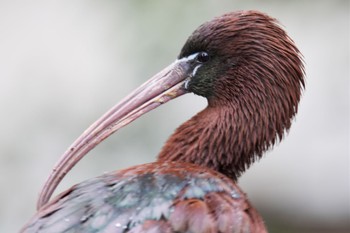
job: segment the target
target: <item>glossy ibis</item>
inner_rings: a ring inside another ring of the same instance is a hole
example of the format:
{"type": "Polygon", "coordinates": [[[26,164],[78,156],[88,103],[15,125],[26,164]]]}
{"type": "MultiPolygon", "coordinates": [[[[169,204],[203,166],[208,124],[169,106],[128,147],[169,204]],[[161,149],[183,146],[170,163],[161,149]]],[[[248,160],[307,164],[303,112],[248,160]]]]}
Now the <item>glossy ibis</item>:
{"type": "Polygon", "coordinates": [[[237,178],[257,159],[269,148],[282,139],[286,131],[290,128],[292,119],[296,113],[304,83],[304,69],[301,55],[294,43],[274,18],[256,11],[240,11],[223,15],[201,25],[187,40],[176,61],[156,75],[129,95],[88,128],[69,148],[55,167],[44,187],[38,202],[38,212],[21,231],[26,232],[203,232],[267,232],[262,219],[255,209],[250,205],[245,195],[236,184],[237,178]],[[193,93],[206,98],[208,102],[207,107],[178,128],[168,140],[161,151],[156,162],[109,173],[76,185],[49,202],[50,197],[63,176],[89,151],[114,132],[154,108],[185,93],[193,93]]]}

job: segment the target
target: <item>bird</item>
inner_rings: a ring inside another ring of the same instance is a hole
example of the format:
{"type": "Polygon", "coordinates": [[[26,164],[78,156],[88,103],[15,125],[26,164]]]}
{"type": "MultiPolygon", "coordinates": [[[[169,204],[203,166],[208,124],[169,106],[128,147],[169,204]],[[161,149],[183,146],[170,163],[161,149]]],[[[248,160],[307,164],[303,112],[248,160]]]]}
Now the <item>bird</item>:
{"type": "Polygon", "coordinates": [[[202,24],[189,36],[175,61],[151,78],[122,100],[87,129],[64,153],[46,182],[38,200],[37,211],[20,231],[25,233],[36,232],[122,232],[137,233],[141,232],[192,233],[236,232],[255,233],[268,232],[262,217],[249,201],[246,194],[237,186],[237,180],[254,162],[262,157],[266,151],[282,140],[288,132],[298,110],[298,106],[305,86],[305,72],[303,56],[292,40],[277,20],[264,13],[254,10],[246,10],[226,13],[202,24]],[[135,166],[122,170],[110,172],[75,185],[50,201],[50,197],[59,183],[72,167],[93,148],[116,131],[151,110],[169,101],[190,92],[207,99],[207,106],[176,129],[163,146],[155,162],[135,166]]]}

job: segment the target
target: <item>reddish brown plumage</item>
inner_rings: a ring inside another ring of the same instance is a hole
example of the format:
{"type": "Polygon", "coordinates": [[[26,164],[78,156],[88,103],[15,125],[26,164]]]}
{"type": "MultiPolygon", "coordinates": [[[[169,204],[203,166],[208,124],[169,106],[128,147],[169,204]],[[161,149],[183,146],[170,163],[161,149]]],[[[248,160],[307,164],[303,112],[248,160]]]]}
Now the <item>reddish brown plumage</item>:
{"type": "Polygon", "coordinates": [[[159,156],[160,161],[181,161],[194,163],[214,169],[236,180],[239,175],[243,172],[270,147],[283,137],[284,133],[290,128],[293,116],[296,114],[304,81],[303,63],[299,51],[286,33],[279,26],[275,20],[264,14],[252,11],[230,13],[217,18],[200,26],[189,39],[190,43],[186,43],[180,55],[186,55],[186,50],[199,50],[206,48],[213,57],[220,57],[220,73],[213,81],[211,93],[207,96],[208,102],[207,108],[179,127],[166,143],[159,156]],[[195,48],[196,44],[202,47],[195,48]]]}
{"type": "Polygon", "coordinates": [[[160,163],[156,162],[137,166],[104,175],[77,185],[58,196],[33,217],[29,224],[24,228],[22,232],[95,232],[96,224],[102,232],[118,232],[137,233],[142,232],[177,233],[181,232],[216,233],[263,233],[267,231],[261,218],[254,208],[252,208],[245,195],[233,181],[219,173],[196,165],[177,162],[168,162],[160,163]]]}
{"type": "MultiPolygon", "coordinates": [[[[207,98],[208,106],[202,111],[180,126],[168,140],[158,156],[157,162],[138,166],[104,175],[77,185],[59,196],[40,210],[22,232],[54,231],[85,232],[152,232],[258,233],[267,232],[263,222],[256,210],[252,208],[245,195],[238,187],[235,182],[239,175],[244,171],[269,148],[275,144],[290,128],[292,119],[296,113],[304,81],[303,63],[299,52],[294,43],[280,27],[275,20],[264,14],[254,11],[242,11],[224,15],[202,25],[191,35],[182,50],[177,61],[131,95],[131,99],[124,100],[89,128],[68,151],[62,161],[66,162],[75,156],[80,157],[113,132],[136,118],[132,114],[148,112],[149,108],[143,106],[162,103],[185,92],[192,92],[207,98]],[[158,81],[165,79],[160,83],[173,91],[164,90],[156,85],[158,81]],[[143,92],[151,92],[148,100],[144,100],[143,92]]],[[[57,171],[66,172],[76,163],[71,161],[72,166],[59,165],[57,171]]],[[[38,206],[45,204],[50,195],[44,192],[38,206]]],[[[60,181],[60,173],[56,173],[50,181],[60,181]]],[[[52,192],[55,186],[48,184],[47,189],[52,192]]]]}

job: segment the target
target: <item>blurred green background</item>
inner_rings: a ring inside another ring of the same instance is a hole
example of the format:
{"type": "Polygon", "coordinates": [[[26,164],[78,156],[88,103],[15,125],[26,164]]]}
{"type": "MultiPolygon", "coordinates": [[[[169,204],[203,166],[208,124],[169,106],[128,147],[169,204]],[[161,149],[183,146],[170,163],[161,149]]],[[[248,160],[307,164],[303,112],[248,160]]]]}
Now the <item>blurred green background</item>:
{"type": "MultiPolygon", "coordinates": [[[[332,233],[349,232],[349,60],[349,1],[237,1],[113,1],[109,0],[51,1],[42,0],[24,1],[0,1],[0,182],[0,232],[16,232],[34,212],[38,192],[57,159],[81,132],[103,113],[134,88],[174,60],[183,44],[192,31],[202,23],[225,12],[243,9],[257,9],[279,19],[304,55],[306,63],[307,85],[300,106],[299,113],[289,134],[284,141],[251,168],[240,180],[240,185],[265,219],[270,232],[332,233]]],[[[188,94],[148,114],[113,136],[93,151],[73,170],[59,187],[59,192],[76,183],[104,172],[153,161],[165,140],[179,124],[204,107],[206,103],[204,99],[188,94]]]]}

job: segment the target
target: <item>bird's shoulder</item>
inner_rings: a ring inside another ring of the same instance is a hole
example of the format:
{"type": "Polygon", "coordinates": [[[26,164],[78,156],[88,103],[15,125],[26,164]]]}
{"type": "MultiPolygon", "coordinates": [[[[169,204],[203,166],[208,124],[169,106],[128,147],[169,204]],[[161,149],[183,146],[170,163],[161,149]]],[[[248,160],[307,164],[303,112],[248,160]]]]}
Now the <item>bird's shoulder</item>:
{"type": "Polygon", "coordinates": [[[185,163],[166,162],[162,163],[157,162],[133,167],[120,171],[108,173],[96,178],[91,179],[74,186],[54,199],[40,210],[27,226],[25,232],[260,232],[255,230],[256,226],[264,228],[261,218],[250,205],[245,195],[236,184],[226,177],[214,171],[194,165],[185,163]]]}

